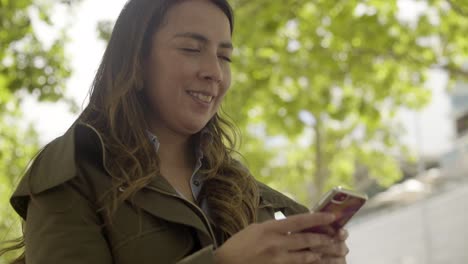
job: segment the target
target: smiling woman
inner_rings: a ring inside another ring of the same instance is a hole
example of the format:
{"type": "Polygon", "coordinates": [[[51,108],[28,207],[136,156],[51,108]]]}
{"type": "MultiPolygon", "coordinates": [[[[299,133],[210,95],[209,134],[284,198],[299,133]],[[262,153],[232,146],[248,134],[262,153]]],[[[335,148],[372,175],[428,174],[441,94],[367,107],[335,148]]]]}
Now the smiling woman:
{"type": "Polygon", "coordinates": [[[233,158],[233,125],[219,115],[219,107],[229,89],[231,80],[230,64],[232,51],[233,13],[226,0],[129,0],[117,21],[109,43],[94,81],[89,104],[65,134],[48,144],[38,155],[18,186],[11,199],[12,206],[26,222],[24,235],[25,255],[17,263],[298,263],[345,263],[346,247],[346,232],[340,231],[333,237],[327,235],[299,232],[310,227],[331,224],[333,216],[321,213],[311,213],[304,207],[257,181],[241,163],[233,158]],[[288,216],[299,214],[280,221],[274,220],[274,214],[278,210],[288,216]]]}

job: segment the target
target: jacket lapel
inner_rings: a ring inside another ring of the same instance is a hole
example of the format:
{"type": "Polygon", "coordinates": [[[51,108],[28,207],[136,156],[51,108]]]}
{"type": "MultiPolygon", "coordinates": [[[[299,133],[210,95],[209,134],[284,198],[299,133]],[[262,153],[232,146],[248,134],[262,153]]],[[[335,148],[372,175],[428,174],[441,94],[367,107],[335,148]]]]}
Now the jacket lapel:
{"type": "Polygon", "coordinates": [[[214,242],[210,233],[207,221],[202,221],[205,217],[200,208],[177,195],[175,191],[169,183],[162,177],[156,177],[150,184],[135,194],[134,198],[130,200],[133,205],[156,217],[172,222],[188,226],[195,228],[199,233],[202,244],[210,244],[214,242]]]}
{"type": "MultiPolygon", "coordinates": [[[[208,227],[205,224],[206,221],[202,221],[205,217],[200,209],[195,205],[178,196],[174,189],[167,180],[162,177],[154,177],[151,183],[136,193],[133,198],[128,201],[137,207],[142,209],[151,215],[172,222],[192,227],[196,229],[202,243],[207,244],[214,243],[208,227]]],[[[89,146],[92,148],[100,147],[98,157],[101,157],[100,163],[109,175],[111,175],[105,163],[104,143],[98,132],[89,125],[85,124],[80,127],[87,131],[86,137],[94,136],[95,142],[89,146]]],[[[81,135],[85,135],[84,130],[81,135]]]]}

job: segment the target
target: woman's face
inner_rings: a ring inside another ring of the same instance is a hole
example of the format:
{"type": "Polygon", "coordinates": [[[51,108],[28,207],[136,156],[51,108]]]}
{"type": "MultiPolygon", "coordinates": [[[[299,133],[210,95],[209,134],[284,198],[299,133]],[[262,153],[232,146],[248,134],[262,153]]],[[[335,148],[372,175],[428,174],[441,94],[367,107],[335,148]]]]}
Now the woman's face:
{"type": "Polygon", "coordinates": [[[174,6],[168,11],[165,23],[154,35],[150,55],[145,64],[146,90],[152,109],[151,124],[156,131],[161,128],[168,129],[179,134],[190,135],[199,132],[216,113],[230,85],[231,77],[229,60],[232,52],[230,25],[229,20],[222,10],[208,0],[191,0],[182,2],[174,6]]]}

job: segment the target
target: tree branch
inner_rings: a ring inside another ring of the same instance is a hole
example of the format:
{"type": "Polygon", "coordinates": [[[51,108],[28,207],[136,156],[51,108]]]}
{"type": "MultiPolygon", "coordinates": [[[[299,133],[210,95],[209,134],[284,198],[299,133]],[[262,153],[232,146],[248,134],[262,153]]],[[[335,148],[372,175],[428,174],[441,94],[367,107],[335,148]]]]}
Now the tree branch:
{"type": "Polygon", "coordinates": [[[439,69],[441,69],[447,71],[449,74],[458,79],[468,80],[468,72],[461,69],[462,68],[455,67],[452,65],[435,65],[434,68],[439,69]]]}
{"type": "Polygon", "coordinates": [[[461,15],[462,16],[468,17],[468,11],[462,8],[462,7],[455,3],[454,2],[453,0],[447,0],[447,2],[451,7],[453,11],[461,15]]]}

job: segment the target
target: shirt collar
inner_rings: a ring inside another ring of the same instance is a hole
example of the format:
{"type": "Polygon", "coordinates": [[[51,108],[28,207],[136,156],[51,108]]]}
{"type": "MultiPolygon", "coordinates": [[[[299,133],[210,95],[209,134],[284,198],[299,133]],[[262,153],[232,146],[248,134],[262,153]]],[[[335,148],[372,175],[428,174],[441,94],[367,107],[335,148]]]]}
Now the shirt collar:
{"type": "MultiPolygon", "coordinates": [[[[204,151],[203,151],[208,145],[212,143],[213,139],[213,136],[209,130],[205,126],[200,132],[195,135],[196,136],[195,153],[197,161],[201,161],[203,159],[204,155],[204,151]]],[[[160,147],[160,142],[156,135],[151,132],[148,129],[146,132],[149,139],[155,148],[156,152],[158,152],[160,147]]]]}

